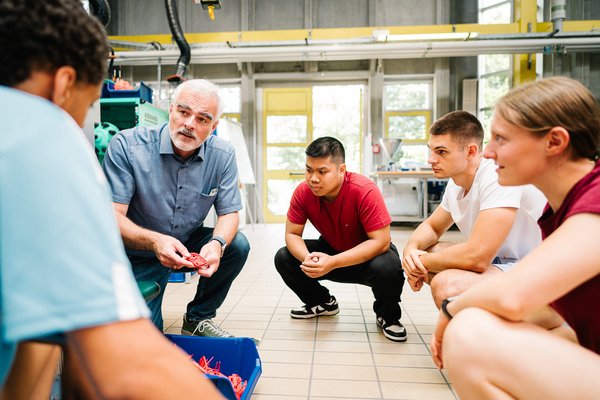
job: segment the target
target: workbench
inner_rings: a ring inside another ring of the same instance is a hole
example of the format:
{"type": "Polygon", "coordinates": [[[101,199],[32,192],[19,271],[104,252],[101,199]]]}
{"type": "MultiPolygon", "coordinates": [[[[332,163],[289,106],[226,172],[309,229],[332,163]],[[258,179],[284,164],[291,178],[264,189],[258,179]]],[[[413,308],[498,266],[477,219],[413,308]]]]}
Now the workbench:
{"type": "Polygon", "coordinates": [[[440,182],[445,186],[446,179],[434,178],[432,171],[376,171],[370,175],[379,188],[383,195],[387,207],[393,222],[420,222],[427,218],[430,213],[429,206],[431,202],[434,209],[441,198],[441,192],[436,194],[435,199],[430,199],[428,188],[428,181],[440,182]]]}

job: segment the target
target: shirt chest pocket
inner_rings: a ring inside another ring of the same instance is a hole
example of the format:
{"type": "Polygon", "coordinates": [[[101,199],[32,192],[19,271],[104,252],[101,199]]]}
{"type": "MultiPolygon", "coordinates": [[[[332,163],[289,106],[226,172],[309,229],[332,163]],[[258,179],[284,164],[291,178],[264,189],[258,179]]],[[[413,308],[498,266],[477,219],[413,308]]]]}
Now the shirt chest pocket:
{"type": "Polygon", "coordinates": [[[185,224],[190,224],[195,226],[203,222],[216,199],[216,192],[212,194],[210,190],[206,194],[196,190],[192,192],[189,192],[185,198],[177,201],[176,212],[180,216],[175,219],[182,218],[185,224]]]}
{"type": "Polygon", "coordinates": [[[198,192],[195,201],[194,207],[202,218],[204,218],[208,212],[211,206],[215,203],[217,196],[217,189],[212,189],[207,192],[209,193],[198,192]]]}

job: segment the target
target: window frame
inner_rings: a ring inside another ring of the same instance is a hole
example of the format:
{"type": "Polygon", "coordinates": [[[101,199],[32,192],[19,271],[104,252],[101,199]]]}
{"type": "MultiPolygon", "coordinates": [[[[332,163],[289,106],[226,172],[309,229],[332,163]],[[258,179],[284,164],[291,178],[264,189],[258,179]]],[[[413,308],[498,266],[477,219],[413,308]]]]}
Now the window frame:
{"type": "MultiPolygon", "coordinates": [[[[494,109],[494,104],[488,104],[484,103],[485,99],[483,93],[486,81],[493,77],[508,75],[508,84],[507,91],[511,90],[513,83],[511,78],[513,75],[513,57],[507,53],[507,56],[509,61],[507,69],[502,69],[491,72],[480,73],[484,70],[485,58],[489,55],[481,55],[477,56],[478,69],[477,70],[478,85],[477,90],[477,116],[484,126],[486,140],[489,136],[489,129],[485,129],[490,121],[483,115],[494,109]]],[[[478,0],[478,20],[481,24],[483,14],[498,7],[510,4],[511,9],[509,13],[510,17],[509,21],[502,21],[496,23],[511,23],[514,18],[514,2],[511,0],[504,0],[492,5],[484,7],[482,5],[482,0],[478,0]]]]}
{"type": "Polygon", "coordinates": [[[390,138],[389,125],[389,118],[396,115],[424,115],[426,118],[426,122],[424,139],[412,140],[402,140],[402,144],[407,146],[414,147],[426,146],[429,138],[429,131],[435,111],[436,104],[435,100],[436,96],[435,75],[431,74],[426,75],[406,76],[386,76],[383,83],[382,104],[382,112],[384,120],[384,127],[383,138],[390,138]],[[425,83],[429,85],[429,92],[427,97],[428,103],[426,108],[408,108],[400,109],[388,108],[386,100],[386,88],[391,85],[398,84],[418,84],[425,83]]]}
{"type": "Polygon", "coordinates": [[[391,138],[390,133],[390,120],[392,117],[403,116],[425,116],[425,128],[424,137],[421,139],[401,139],[403,144],[427,144],[429,137],[429,128],[431,125],[432,113],[432,109],[419,109],[421,110],[399,111],[385,111],[385,138],[391,138]]]}

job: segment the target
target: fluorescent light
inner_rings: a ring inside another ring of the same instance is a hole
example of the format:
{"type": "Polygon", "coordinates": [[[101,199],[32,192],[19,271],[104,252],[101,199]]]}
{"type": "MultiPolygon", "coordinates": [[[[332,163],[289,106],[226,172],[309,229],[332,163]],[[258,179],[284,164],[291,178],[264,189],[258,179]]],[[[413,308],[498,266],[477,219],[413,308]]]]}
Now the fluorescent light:
{"type": "Polygon", "coordinates": [[[373,38],[379,42],[390,42],[411,41],[415,42],[422,41],[432,41],[455,40],[465,40],[475,38],[478,36],[478,32],[462,32],[440,33],[409,34],[404,34],[390,35],[388,30],[375,30],[373,33],[373,38]]]}

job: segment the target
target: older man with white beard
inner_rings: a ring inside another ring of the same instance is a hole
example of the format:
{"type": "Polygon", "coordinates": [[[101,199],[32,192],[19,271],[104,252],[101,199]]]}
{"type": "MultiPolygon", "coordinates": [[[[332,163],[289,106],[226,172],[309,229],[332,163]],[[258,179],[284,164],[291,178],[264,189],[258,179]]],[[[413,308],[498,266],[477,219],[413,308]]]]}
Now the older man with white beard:
{"type": "Polygon", "coordinates": [[[231,336],[213,323],[212,319],[223,302],[235,277],[239,274],[247,258],[250,246],[243,234],[237,232],[239,220],[238,211],[242,208],[234,148],[230,143],[212,134],[217,126],[222,109],[217,86],[206,80],[197,79],[184,82],[176,90],[169,111],[169,122],[161,126],[149,127],[140,126],[120,132],[110,142],[102,166],[112,189],[113,203],[122,237],[137,280],[153,280],[159,283],[162,293],[149,303],[153,322],[162,331],[163,325],[161,306],[165,288],[171,271],[188,271],[195,266],[189,259],[191,252],[198,252],[208,265],[197,270],[200,277],[195,297],[187,306],[187,311],[183,318],[182,334],[202,336],[226,337],[231,336]],[[215,229],[201,226],[213,204],[217,214],[215,229]]]}

